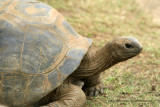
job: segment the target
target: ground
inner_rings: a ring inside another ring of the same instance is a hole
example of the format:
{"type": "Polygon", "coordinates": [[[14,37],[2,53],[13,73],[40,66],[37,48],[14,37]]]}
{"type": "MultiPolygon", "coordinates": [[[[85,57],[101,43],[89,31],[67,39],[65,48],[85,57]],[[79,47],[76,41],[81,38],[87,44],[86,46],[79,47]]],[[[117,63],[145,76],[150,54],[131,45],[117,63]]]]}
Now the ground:
{"type": "Polygon", "coordinates": [[[150,13],[153,19],[153,22],[160,25],[160,1],[158,0],[136,0],[136,1],[142,9],[148,13],[149,15],[150,13]]]}
{"type": "Polygon", "coordinates": [[[104,95],[99,96],[95,97],[89,97],[84,107],[136,107],[140,106],[141,107],[156,107],[160,106],[160,45],[160,25],[153,23],[153,17],[149,14],[145,12],[140,8],[138,4],[136,4],[135,0],[40,0],[54,7],[65,16],[68,21],[76,30],[80,34],[87,37],[93,39],[95,47],[98,48],[102,47],[106,42],[114,37],[119,36],[133,36],[139,39],[143,46],[143,50],[141,54],[134,58],[124,62],[120,63],[109,69],[105,72],[103,81],[105,88],[106,86],[104,95]]]}

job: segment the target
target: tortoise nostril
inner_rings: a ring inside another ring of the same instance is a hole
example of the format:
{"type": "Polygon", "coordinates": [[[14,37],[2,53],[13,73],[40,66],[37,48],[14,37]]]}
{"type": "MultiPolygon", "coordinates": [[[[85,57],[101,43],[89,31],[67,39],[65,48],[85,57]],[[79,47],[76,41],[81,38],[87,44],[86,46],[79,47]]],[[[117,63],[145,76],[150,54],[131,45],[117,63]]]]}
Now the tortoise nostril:
{"type": "Polygon", "coordinates": [[[133,48],[134,47],[130,44],[126,43],[125,46],[125,47],[129,49],[133,48]]]}

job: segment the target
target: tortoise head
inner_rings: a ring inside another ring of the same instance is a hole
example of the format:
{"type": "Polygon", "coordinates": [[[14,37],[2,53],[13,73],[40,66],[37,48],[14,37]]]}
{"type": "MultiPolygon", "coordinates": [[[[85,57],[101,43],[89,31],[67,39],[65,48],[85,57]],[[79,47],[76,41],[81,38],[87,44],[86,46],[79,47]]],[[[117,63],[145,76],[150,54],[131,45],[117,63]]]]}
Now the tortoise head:
{"type": "Polygon", "coordinates": [[[110,45],[110,50],[113,56],[114,57],[120,61],[124,61],[133,57],[139,54],[142,50],[142,46],[138,40],[136,38],[132,37],[122,37],[124,36],[116,38],[111,41],[109,47],[110,45]]]}

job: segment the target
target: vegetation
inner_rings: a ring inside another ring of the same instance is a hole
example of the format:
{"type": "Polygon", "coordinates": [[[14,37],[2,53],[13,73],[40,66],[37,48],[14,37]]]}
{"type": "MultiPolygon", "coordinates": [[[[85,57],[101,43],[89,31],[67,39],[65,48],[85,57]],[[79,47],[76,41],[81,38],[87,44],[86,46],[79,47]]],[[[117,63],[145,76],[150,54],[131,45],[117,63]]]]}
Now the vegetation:
{"type": "Polygon", "coordinates": [[[106,71],[103,77],[103,82],[105,87],[105,94],[100,96],[88,98],[87,102],[83,107],[110,107],[108,106],[114,107],[118,106],[127,107],[136,107],[141,106],[149,107],[153,106],[156,107],[160,106],[160,41],[159,43],[160,37],[160,26],[152,23],[152,18],[141,10],[135,2],[134,0],[74,0],[40,0],[52,6],[62,13],[70,23],[76,30],[76,31],[82,35],[93,39],[95,47],[102,47],[106,42],[114,37],[119,36],[127,35],[128,36],[133,36],[139,39],[143,46],[143,52],[138,56],[125,62],[118,64],[111,68],[106,71]]]}

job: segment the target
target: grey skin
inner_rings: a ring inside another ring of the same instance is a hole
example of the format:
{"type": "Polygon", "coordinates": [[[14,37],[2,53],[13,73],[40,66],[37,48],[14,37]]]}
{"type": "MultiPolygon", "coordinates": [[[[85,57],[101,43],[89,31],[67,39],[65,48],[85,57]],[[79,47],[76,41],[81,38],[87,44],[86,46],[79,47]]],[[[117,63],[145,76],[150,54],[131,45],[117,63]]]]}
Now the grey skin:
{"type": "Polygon", "coordinates": [[[103,47],[101,49],[95,50],[91,47],[88,51],[88,53],[86,54],[77,70],[73,73],[64,81],[62,85],[61,85],[51,93],[50,94],[39,101],[39,105],[46,105],[43,107],[53,107],[56,105],[59,107],[79,107],[83,105],[85,103],[86,99],[84,92],[89,96],[95,96],[99,94],[103,94],[103,87],[100,76],[102,72],[111,67],[119,62],[121,62],[131,58],[137,55],[142,51],[142,47],[140,43],[136,38],[132,37],[118,37],[109,42],[103,47]],[[83,92],[82,89],[81,89],[83,86],[83,92]]]}

